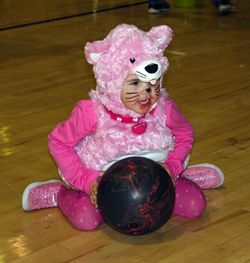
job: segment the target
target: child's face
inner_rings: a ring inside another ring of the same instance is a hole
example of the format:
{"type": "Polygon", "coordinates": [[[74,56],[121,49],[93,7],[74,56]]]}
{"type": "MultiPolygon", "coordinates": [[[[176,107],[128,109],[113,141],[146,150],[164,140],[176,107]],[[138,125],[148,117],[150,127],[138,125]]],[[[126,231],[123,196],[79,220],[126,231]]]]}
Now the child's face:
{"type": "Polygon", "coordinates": [[[123,84],[121,92],[121,99],[124,105],[124,106],[133,111],[140,114],[144,114],[148,112],[154,103],[158,100],[160,93],[160,79],[157,80],[154,84],[154,85],[149,82],[144,82],[138,79],[136,75],[135,74],[131,74],[129,75],[128,75],[123,84]]]}

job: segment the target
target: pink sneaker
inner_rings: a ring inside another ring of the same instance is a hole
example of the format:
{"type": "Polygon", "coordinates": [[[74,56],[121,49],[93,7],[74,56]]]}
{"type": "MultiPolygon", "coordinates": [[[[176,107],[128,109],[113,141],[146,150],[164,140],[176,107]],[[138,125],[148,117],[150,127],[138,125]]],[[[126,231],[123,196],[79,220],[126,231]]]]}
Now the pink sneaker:
{"type": "Polygon", "coordinates": [[[204,163],[206,164],[202,164],[190,166],[185,170],[184,171],[181,176],[182,176],[194,182],[200,187],[203,189],[217,188],[223,184],[224,180],[224,175],[222,171],[216,166],[212,164],[204,163]]]}
{"type": "Polygon", "coordinates": [[[61,181],[55,180],[48,180],[50,181],[41,182],[37,182],[29,184],[25,189],[23,193],[22,200],[22,205],[23,209],[27,211],[44,208],[55,207],[57,206],[57,194],[59,190],[62,185],[61,181]]]}

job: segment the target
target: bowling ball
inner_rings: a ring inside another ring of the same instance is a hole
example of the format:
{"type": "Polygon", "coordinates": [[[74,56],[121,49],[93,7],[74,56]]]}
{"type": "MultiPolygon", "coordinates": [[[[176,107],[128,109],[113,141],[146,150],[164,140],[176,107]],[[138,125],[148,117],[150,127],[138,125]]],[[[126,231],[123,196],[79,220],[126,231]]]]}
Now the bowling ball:
{"type": "Polygon", "coordinates": [[[162,166],[155,162],[149,159],[140,157],[129,157],[116,162],[104,173],[100,180],[97,191],[97,201],[98,207],[105,221],[110,227],[119,232],[130,235],[141,235],[153,232],[163,226],[171,216],[173,211],[175,198],[175,189],[170,176],[162,166]]]}

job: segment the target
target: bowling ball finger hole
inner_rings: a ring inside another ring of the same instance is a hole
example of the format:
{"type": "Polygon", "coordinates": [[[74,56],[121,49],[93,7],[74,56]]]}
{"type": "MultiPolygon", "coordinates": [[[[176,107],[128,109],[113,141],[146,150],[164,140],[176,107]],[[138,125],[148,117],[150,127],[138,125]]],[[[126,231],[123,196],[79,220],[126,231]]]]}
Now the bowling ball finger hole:
{"type": "Polygon", "coordinates": [[[132,231],[134,229],[138,229],[139,225],[140,224],[134,223],[133,223],[129,225],[129,227],[132,231]]]}

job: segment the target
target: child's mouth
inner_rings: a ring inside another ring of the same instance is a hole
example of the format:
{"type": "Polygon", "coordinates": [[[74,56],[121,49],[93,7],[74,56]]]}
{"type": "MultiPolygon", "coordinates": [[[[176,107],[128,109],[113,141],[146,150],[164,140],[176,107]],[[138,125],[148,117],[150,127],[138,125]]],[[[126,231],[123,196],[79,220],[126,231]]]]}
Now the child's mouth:
{"type": "Polygon", "coordinates": [[[143,100],[139,100],[138,103],[141,109],[143,109],[147,108],[151,106],[151,99],[147,99],[143,100]]]}
{"type": "Polygon", "coordinates": [[[146,100],[142,100],[138,101],[139,104],[144,105],[148,104],[150,101],[149,99],[144,99],[146,100]]]}

